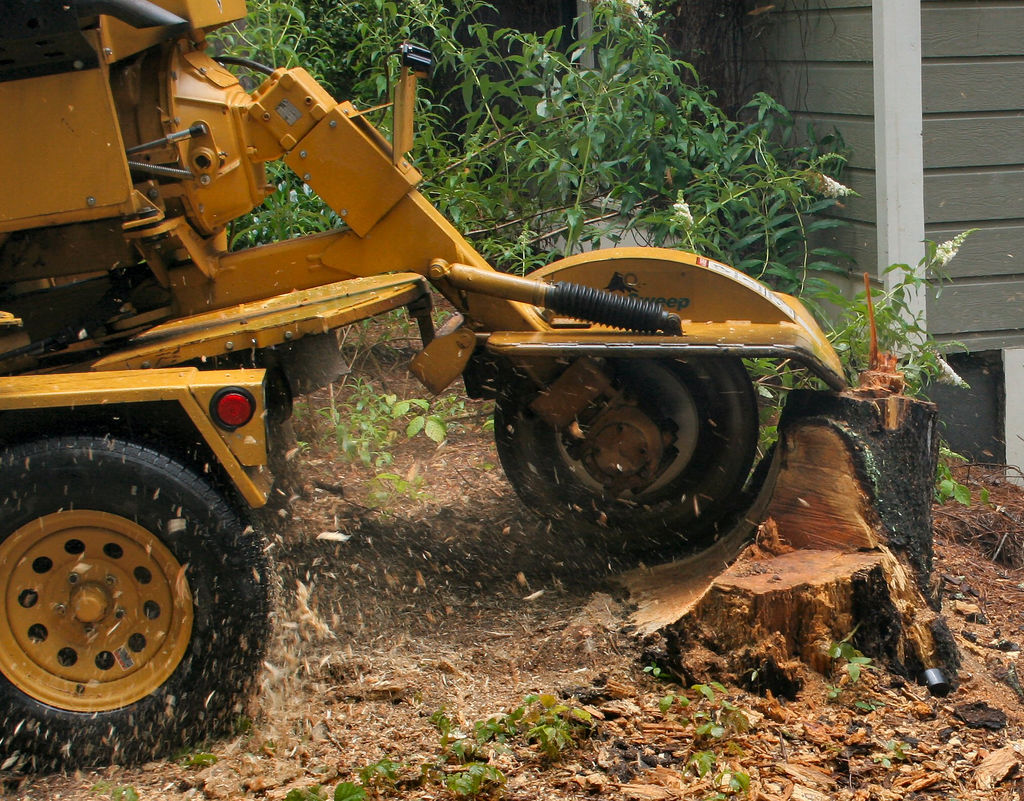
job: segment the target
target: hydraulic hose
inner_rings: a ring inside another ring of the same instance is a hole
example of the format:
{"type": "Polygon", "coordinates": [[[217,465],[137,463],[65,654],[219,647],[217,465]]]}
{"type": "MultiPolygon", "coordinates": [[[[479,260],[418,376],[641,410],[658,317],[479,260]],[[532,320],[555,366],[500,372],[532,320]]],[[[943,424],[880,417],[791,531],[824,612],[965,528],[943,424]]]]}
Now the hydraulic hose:
{"type": "Polygon", "coordinates": [[[428,275],[432,280],[445,282],[466,291],[533,304],[572,318],[642,333],[662,332],[671,335],[681,334],[681,323],[677,316],[665,311],[662,306],[654,301],[631,296],[626,296],[570,282],[558,282],[553,284],[462,264],[450,264],[438,259],[430,265],[428,275]]]}
{"type": "Polygon", "coordinates": [[[632,296],[621,295],[569,282],[555,282],[546,293],[544,305],[551,310],[569,317],[642,333],[662,332],[668,334],[677,335],[682,332],[679,317],[666,311],[656,302],[632,296]]]}
{"type": "Polygon", "coordinates": [[[148,0],[73,0],[72,4],[79,18],[100,14],[110,15],[137,29],[144,29],[154,27],[170,27],[174,35],[188,31],[190,22],[148,0]]]}

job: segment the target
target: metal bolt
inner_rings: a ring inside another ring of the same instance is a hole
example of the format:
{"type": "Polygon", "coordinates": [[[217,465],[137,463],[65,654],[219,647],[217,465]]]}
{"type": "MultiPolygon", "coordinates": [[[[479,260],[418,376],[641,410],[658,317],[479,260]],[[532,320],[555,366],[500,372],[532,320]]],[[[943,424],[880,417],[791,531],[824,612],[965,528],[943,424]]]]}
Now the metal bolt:
{"type": "Polygon", "coordinates": [[[54,606],[54,612],[58,615],[63,616],[66,612],[66,607],[63,603],[59,603],[54,606]]]}
{"type": "Polygon", "coordinates": [[[83,69],[85,65],[83,61],[81,60],[74,60],[73,65],[74,69],[79,70],[83,69]]]}
{"type": "Polygon", "coordinates": [[[311,177],[310,173],[306,173],[303,175],[303,179],[306,183],[307,182],[311,179],[311,177]]]}
{"type": "Polygon", "coordinates": [[[118,608],[115,612],[115,617],[120,620],[126,616],[126,610],[122,608],[118,608]]]}
{"type": "Polygon", "coordinates": [[[89,207],[93,206],[96,204],[96,200],[94,196],[89,196],[86,198],[86,202],[89,207]]]}
{"type": "Polygon", "coordinates": [[[347,209],[342,209],[340,212],[340,216],[345,217],[347,217],[348,213],[349,213],[347,209]]]}
{"type": "Polygon", "coordinates": [[[78,582],[80,576],[75,572],[71,572],[68,577],[68,583],[74,584],[78,582]]]}
{"type": "Polygon", "coordinates": [[[337,120],[330,120],[329,123],[329,128],[333,129],[337,127],[337,120]]]}
{"type": "Polygon", "coordinates": [[[115,584],[117,580],[115,576],[109,573],[105,578],[106,583],[109,585],[115,584]]]}
{"type": "Polygon", "coordinates": [[[159,191],[155,188],[151,188],[147,191],[147,195],[150,199],[155,200],[159,198],[159,191]]]}
{"type": "Polygon", "coordinates": [[[201,185],[205,186],[211,184],[211,176],[207,174],[203,174],[205,175],[201,175],[199,181],[201,185]]]}
{"type": "Polygon", "coordinates": [[[299,153],[300,158],[304,159],[307,158],[307,151],[303,150],[299,153]]]}
{"type": "Polygon", "coordinates": [[[262,116],[263,120],[268,122],[271,118],[269,112],[264,112],[262,116]]]}
{"type": "Polygon", "coordinates": [[[77,684],[75,688],[75,693],[78,695],[82,695],[85,693],[85,689],[84,685],[80,684],[77,684]]]}
{"type": "Polygon", "coordinates": [[[229,341],[225,343],[225,350],[230,351],[234,349],[234,343],[231,341],[229,341]]]}
{"type": "Polygon", "coordinates": [[[110,56],[113,54],[113,50],[108,47],[103,48],[103,50],[104,56],[110,56]]]}
{"type": "Polygon", "coordinates": [[[291,331],[289,330],[284,332],[284,339],[287,341],[293,339],[294,335],[295,334],[291,331]]]}
{"type": "Polygon", "coordinates": [[[143,369],[148,369],[152,366],[150,361],[145,361],[139,366],[143,369]]]}

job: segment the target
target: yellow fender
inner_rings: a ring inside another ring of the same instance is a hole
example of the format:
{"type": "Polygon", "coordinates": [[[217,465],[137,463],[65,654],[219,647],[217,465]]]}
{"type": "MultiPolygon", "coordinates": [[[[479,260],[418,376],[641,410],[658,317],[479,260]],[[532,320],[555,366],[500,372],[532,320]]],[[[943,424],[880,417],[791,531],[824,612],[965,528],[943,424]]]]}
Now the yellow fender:
{"type": "Polygon", "coordinates": [[[624,357],[683,357],[689,354],[787,358],[804,365],[833,389],[845,389],[847,382],[841,362],[823,332],[806,308],[796,298],[773,291],[758,281],[726,265],[696,254],[662,248],[624,247],[587,252],[557,261],[532,273],[527,277],[547,282],[564,281],[655,301],[682,320],[682,335],[674,337],[629,334],[598,327],[561,326],[553,320],[550,332],[503,332],[492,335],[487,342],[490,350],[514,357],[552,355],[558,351],[595,354],[612,350],[624,357]]]}

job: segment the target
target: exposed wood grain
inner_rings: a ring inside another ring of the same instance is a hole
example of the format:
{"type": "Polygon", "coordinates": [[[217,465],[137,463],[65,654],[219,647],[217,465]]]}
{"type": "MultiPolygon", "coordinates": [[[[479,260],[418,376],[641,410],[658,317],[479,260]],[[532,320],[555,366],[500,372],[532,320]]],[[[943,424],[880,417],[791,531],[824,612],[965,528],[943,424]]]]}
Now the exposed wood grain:
{"type": "Polygon", "coordinates": [[[844,443],[835,431],[821,426],[806,426],[796,429],[785,441],[781,458],[781,472],[768,514],[776,523],[781,537],[796,548],[848,550],[873,549],[880,545],[875,531],[878,525],[877,516],[872,513],[869,502],[857,479],[854,465],[844,443]]]}

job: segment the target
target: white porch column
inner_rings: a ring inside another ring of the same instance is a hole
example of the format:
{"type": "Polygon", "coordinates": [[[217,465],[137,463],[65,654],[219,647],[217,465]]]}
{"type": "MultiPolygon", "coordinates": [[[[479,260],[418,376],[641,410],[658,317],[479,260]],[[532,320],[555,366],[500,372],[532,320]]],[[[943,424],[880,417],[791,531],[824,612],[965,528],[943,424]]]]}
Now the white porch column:
{"type": "MultiPolygon", "coordinates": [[[[1024,386],[1024,348],[1019,347],[1002,350],[1004,373],[1005,399],[1004,417],[1005,461],[1007,465],[1024,468],[1024,404],[1024,394],[1019,389],[1024,386]]],[[[1012,480],[1016,478],[1016,474],[1011,472],[1009,476],[1012,480]]]]}
{"type": "MultiPolygon", "coordinates": [[[[921,63],[921,0],[874,0],[872,5],[874,102],[875,123],[878,261],[880,271],[895,263],[904,263],[915,269],[924,255],[924,210],[921,63]]],[[[911,313],[923,315],[926,310],[926,294],[919,292],[910,299],[911,313]]],[[[889,289],[898,276],[888,276],[884,286],[889,289]]]]}

